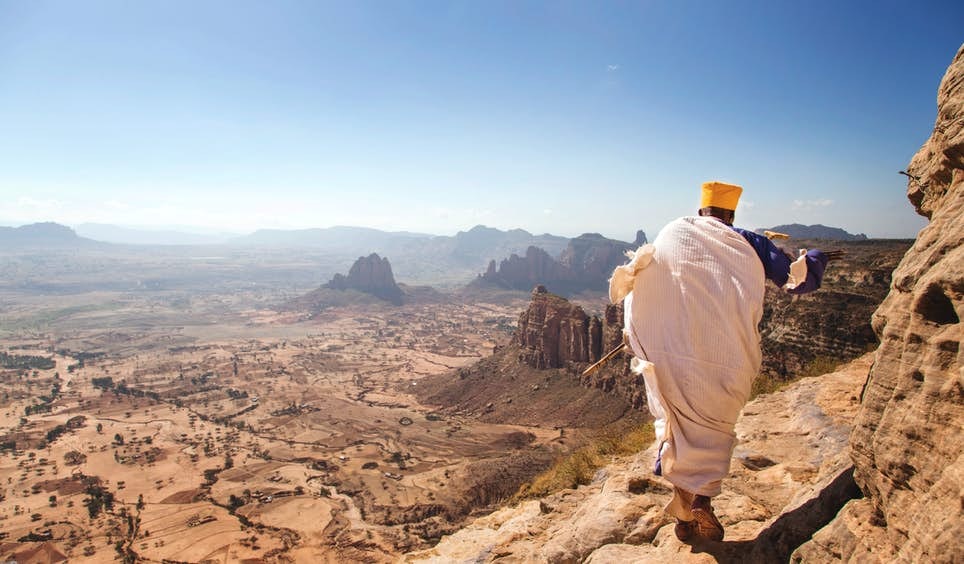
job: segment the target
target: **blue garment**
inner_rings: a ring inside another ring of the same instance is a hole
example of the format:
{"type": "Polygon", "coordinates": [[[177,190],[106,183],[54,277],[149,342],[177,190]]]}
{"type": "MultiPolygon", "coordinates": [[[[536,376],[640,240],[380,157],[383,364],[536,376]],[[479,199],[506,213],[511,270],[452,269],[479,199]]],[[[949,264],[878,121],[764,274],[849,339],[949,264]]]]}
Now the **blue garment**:
{"type": "MultiPolygon", "coordinates": [[[[782,288],[789,278],[790,264],[794,259],[790,257],[765,236],[741,228],[733,227],[733,229],[742,235],[750,244],[754,248],[764,267],[766,277],[782,288]]],[[[827,256],[820,250],[814,249],[806,251],[807,276],[805,282],[786,292],[792,294],[805,294],[819,289],[828,260],[827,256]]]]}

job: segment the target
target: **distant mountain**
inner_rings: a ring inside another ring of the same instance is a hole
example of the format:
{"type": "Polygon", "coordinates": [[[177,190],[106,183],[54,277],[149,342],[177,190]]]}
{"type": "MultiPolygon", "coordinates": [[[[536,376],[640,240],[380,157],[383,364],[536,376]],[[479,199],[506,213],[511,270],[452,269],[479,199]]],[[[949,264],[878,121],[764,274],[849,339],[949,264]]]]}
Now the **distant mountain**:
{"type": "Polygon", "coordinates": [[[503,258],[514,253],[524,253],[529,246],[535,246],[556,257],[568,244],[569,238],[547,234],[535,235],[521,229],[505,231],[480,225],[466,231],[460,232],[453,236],[440,236],[411,232],[390,232],[367,228],[343,226],[319,229],[289,230],[260,230],[246,236],[232,239],[230,243],[234,245],[245,245],[291,247],[303,247],[346,257],[366,256],[373,253],[392,257],[395,276],[412,284],[427,284],[455,287],[463,285],[485,267],[490,260],[503,258]]]}
{"type": "Polygon", "coordinates": [[[313,316],[329,308],[336,307],[371,306],[384,307],[386,302],[398,306],[415,303],[423,304],[444,302],[451,298],[429,286],[412,286],[396,283],[388,258],[373,253],[368,256],[359,257],[351,267],[347,275],[336,273],[329,282],[305,294],[278,305],[277,311],[296,312],[313,316]]]}
{"type": "Polygon", "coordinates": [[[454,247],[451,252],[451,257],[466,263],[477,264],[481,261],[486,261],[526,251],[531,246],[538,247],[553,257],[557,256],[568,244],[569,238],[547,234],[534,235],[522,229],[514,229],[505,231],[478,225],[467,231],[457,233],[454,237],[454,247]]]}
{"type": "Polygon", "coordinates": [[[800,224],[788,224],[775,226],[767,229],[760,228],[755,231],[762,234],[762,233],[767,230],[786,234],[795,239],[823,239],[847,241],[860,241],[869,239],[865,234],[851,234],[840,228],[826,226],[819,224],[807,226],[800,224]]]}
{"type": "Polygon", "coordinates": [[[74,230],[66,226],[51,222],[28,224],[20,227],[0,227],[0,246],[7,248],[72,248],[98,245],[99,243],[90,239],[79,237],[74,230]]]}
{"type": "Polygon", "coordinates": [[[373,252],[394,256],[409,251],[428,252],[458,261],[474,263],[525,250],[530,245],[538,246],[555,256],[569,243],[567,238],[545,234],[536,236],[520,228],[506,231],[479,225],[467,231],[459,232],[454,237],[402,231],[390,232],[371,228],[344,226],[296,230],[263,229],[246,236],[233,238],[229,243],[241,245],[290,246],[321,247],[331,250],[349,251],[362,255],[373,252]]]}
{"type": "Polygon", "coordinates": [[[540,248],[531,245],[523,256],[512,254],[500,262],[497,269],[495,260],[490,261],[486,271],[470,284],[473,288],[488,285],[515,290],[530,291],[535,285],[544,285],[551,291],[564,295],[570,295],[586,290],[604,291],[615,267],[626,262],[625,251],[635,249],[646,242],[645,234],[639,230],[635,241],[631,243],[609,239],[597,233],[586,233],[570,240],[565,248],[556,259],[540,248]]]}
{"type": "Polygon", "coordinates": [[[238,235],[230,234],[205,234],[173,229],[161,229],[155,230],[123,227],[109,224],[85,223],[73,227],[80,236],[99,241],[121,244],[140,245],[209,245],[225,243],[238,235]]]}

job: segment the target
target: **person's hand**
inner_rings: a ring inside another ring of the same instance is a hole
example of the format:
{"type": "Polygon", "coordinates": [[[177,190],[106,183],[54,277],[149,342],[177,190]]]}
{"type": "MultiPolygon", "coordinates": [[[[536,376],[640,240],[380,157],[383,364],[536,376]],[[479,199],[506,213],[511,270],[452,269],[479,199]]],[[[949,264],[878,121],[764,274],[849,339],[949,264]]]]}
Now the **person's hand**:
{"type": "Polygon", "coordinates": [[[830,251],[824,251],[824,255],[827,257],[828,261],[841,260],[846,254],[846,252],[842,250],[832,250],[830,251]]]}

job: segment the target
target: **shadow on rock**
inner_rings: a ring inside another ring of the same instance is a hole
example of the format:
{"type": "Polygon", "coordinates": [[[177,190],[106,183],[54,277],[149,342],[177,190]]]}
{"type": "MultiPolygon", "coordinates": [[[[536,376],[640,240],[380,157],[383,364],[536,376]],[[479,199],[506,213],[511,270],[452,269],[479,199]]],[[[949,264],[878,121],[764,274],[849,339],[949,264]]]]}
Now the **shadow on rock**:
{"type": "Polygon", "coordinates": [[[853,467],[850,466],[843,470],[815,497],[784,513],[754,539],[750,540],[714,542],[710,541],[700,541],[692,543],[691,551],[695,554],[703,553],[713,556],[718,563],[723,564],[753,562],[788,562],[794,550],[808,540],[835,517],[837,513],[849,500],[861,497],[861,492],[853,479],[853,467]]]}

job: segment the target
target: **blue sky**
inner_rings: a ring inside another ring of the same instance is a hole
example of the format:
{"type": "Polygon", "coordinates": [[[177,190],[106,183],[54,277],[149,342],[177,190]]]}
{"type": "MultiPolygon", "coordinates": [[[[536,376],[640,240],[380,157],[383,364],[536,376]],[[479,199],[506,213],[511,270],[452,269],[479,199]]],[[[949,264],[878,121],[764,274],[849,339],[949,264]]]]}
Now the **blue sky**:
{"type": "Polygon", "coordinates": [[[0,225],[50,220],[72,225],[89,222],[151,227],[189,226],[240,232],[263,228],[298,228],[349,225],[448,234],[479,224],[571,236],[590,231],[629,241],[640,227],[652,235],[668,220],[695,211],[701,181],[719,178],[745,185],[736,223],[749,227],[819,222],[878,237],[913,237],[924,224],[906,200],[902,170],[932,131],[939,80],[964,39],[964,2],[690,1],[656,2],[60,2],[0,0],[0,225]]]}

